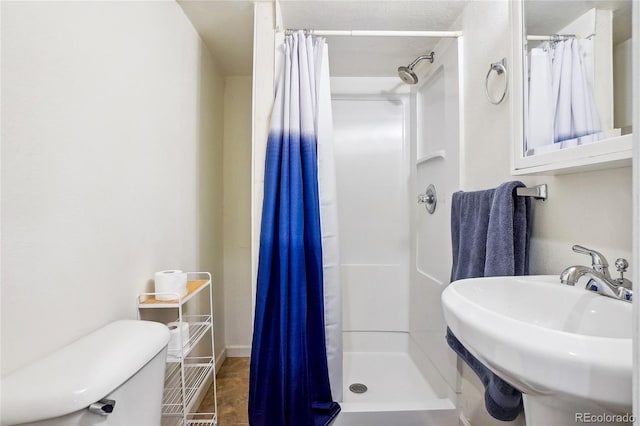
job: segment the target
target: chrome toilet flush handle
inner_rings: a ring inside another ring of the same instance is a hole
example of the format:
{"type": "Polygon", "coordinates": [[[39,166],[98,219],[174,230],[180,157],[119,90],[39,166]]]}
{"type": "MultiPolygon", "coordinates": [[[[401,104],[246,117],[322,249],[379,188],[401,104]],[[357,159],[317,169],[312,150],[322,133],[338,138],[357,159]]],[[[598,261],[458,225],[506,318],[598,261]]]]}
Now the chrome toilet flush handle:
{"type": "Polygon", "coordinates": [[[431,214],[433,214],[436,208],[437,202],[437,198],[435,186],[431,183],[427,188],[424,194],[419,194],[417,198],[418,204],[424,204],[427,211],[431,214]]]}
{"type": "Polygon", "coordinates": [[[95,414],[106,416],[113,412],[116,402],[115,400],[108,399],[104,398],[99,401],[95,402],[88,407],[89,411],[95,414]]]}

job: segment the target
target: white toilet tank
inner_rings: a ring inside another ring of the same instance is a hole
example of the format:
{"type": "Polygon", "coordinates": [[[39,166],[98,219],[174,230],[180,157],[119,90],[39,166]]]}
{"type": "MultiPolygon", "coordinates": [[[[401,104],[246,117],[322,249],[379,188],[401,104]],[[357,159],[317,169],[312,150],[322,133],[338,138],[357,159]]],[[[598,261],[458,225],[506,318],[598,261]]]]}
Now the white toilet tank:
{"type": "Polygon", "coordinates": [[[160,425],[167,344],[169,340],[169,330],[162,324],[148,321],[120,320],[109,324],[76,341],[43,359],[13,372],[2,378],[0,420],[3,426],[22,424],[68,426],[79,425],[138,426],[155,426],[160,425]]]}

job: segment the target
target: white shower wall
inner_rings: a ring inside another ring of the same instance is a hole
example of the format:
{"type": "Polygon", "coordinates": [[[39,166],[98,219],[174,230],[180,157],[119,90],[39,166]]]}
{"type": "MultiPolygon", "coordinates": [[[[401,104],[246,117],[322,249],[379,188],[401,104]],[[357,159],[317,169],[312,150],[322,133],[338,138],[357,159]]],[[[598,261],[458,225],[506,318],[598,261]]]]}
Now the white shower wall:
{"type": "MultiPolygon", "coordinates": [[[[409,227],[407,203],[409,178],[407,137],[408,101],[398,96],[341,96],[339,91],[351,78],[333,78],[332,83],[333,95],[334,143],[336,167],[342,281],[343,289],[343,330],[349,332],[409,332],[409,227]]],[[[369,79],[370,90],[375,90],[377,85],[389,83],[389,79],[369,79]]]]}
{"type": "Polygon", "coordinates": [[[415,86],[404,85],[396,78],[332,78],[335,146],[343,287],[343,328],[345,332],[345,350],[407,351],[426,378],[432,383],[444,379],[448,385],[445,393],[449,395],[457,388],[456,358],[444,339],[446,328],[440,298],[441,293],[449,281],[451,267],[450,202],[452,192],[459,189],[461,117],[459,62],[461,40],[446,39],[436,45],[436,59],[415,86]],[[437,186],[438,202],[435,214],[428,214],[423,206],[418,206],[414,200],[430,184],[437,186]]]}
{"type": "Polygon", "coordinates": [[[436,58],[427,75],[422,78],[412,97],[413,128],[415,152],[412,157],[414,194],[424,193],[428,185],[434,184],[437,194],[437,205],[433,214],[429,214],[423,206],[413,204],[410,293],[410,353],[418,366],[427,378],[436,371],[447,383],[451,391],[458,389],[455,353],[449,348],[445,340],[446,328],[441,301],[441,293],[449,282],[452,264],[450,217],[452,193],[459,189],[461,131],[461,81],[459,73],[462,40],[444,39],[435,48],[436,58]]]}
{"type": "MultiPolygon", "coordinates": [[[[457,51],[454,47],[452,55],[455,66],[439,63],[437,76],[427,78],[425,86],[407,86],[395,78],[332,78],[334,134],[343,294],[344,384],[343,414],[339,420],[340,425],[379,425],[454,424],[457,417],[454,400],[455,356],[441,356],[447,354],[440,297],[442,286],[425,279],[436,274],[444,284],[450,268],[450,248],[448,226],[442,219],[448,216],[446,202],[442,203],[436,221],[416,222],[416,181],[431,180],[447,192],[447,179],[458,171],[456,158],[458,150],[450,145],[458,142],[458,102],[452,103],[452,98],[457,98],[457,51]],[[430,253],[418,252],[428,261],[416,263],[416,243],[431,242],[430,253]],[[424,161],[418,168],[415,157],[435,151],[450,157],[424,161]],[[364,383],[371,388],[365,395],[354,395],[347,388],[350,383],[364,383]],[[418,267],[429,272],[416,273],[418,267]]],[[[457,189],[457,177],[450,187],[457,189]]]]}

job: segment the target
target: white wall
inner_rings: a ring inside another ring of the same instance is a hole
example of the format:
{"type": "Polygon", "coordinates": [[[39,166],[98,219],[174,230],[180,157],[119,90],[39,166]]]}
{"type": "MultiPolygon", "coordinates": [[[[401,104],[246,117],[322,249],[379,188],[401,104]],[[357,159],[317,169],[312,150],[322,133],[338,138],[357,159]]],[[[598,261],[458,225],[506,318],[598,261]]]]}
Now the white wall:
{"type": "MultiPolygon", "coordinates": [[[[531,274],[559,274],[562,269],[573,264],[588,264],[589,259],[571,252],[572,244],[580,244],[599,250],[612,262],[618,257],[631,258],[631,198],[632,190],[631,167],[617,169],[558,176],[517,177],[528,185],[546,182],[549,186],[549,200],[534,202],[533,231],[531,245],[531,274]]],[[[484,80],[489,64],[507,56],[507,65],[512,63],[508,0],[470,2],[462,16],[462,28],[465,36],[464,61],[464,125],[465,139],[463,149],[462,190],[473,190],[495,187],[501,182],[515,179],[510,174],[511,115],[511,97],[507,96],[503,104],[494,107],[485,99],[484,80]]],[[[484,410],[480,382],[465,365],[463,369],[463,392],[460,404],[464,415],[470,419],[472,425],[490,426],[504,423],[490,420],[484,410]]]]}
{"type": "Polygon", "coordinates": [[[511,125],[511,97],[507,96],[503,104],[496,106],[489,104],[484,95],[484,79],[490,63],[507,56],[507,64],[512,63],[510,45],[509,0],[471,2],[463,15],[463,30],[465,35],[464,62],[465,109],[464,126],[465,137],[463,159],[462,190],[474,190],[494,187],[505,180],[518,179],[529,185],[540,183],[549,183],[549,200],[534,203],[535,210],[532,240],[531,274],[556,274],[570,264],[587,262],[584,256],[574,254],[571,250],[571,245],[576,243],[597,249],[612,261],[617,257],[631,258],[631,167],[555,176],[515,177],[510,175],[511,125]],[[493,161],[483,161],[489,157],[493,161]]]}
{"type": "Polygon", "coordinates": [[[459,382],[456,367],[456,355],[445,342],[446,326],[441,300],[442,292],[450,281],[452,260],[451,237],[451,194],[459,189],[461,125],[461,78],[460,74],[463,39],[441,39],[435,47],[436,58],[427,75],[420,77],[421,86],[414,88],[413,137],[416,146],[412,148],[412,196],[424,193],[428,185],[435,185],[437,198],[436,208],[431,215],[423,205],[411,200],[412,210],[411,220],[412,224],[410,298],[410,328],[411,340],[410,355],[423,374],[432,384],[444,377],[448,385],[445,395],[451,397],[459,382]],[[442,377],[434,380],[438,375],[442,377]]]}
{"type": "MultiPolygon", "coordinates": [[[[408,305],[409,301],[408,259],[409,251],[409,227],[407,205],[407,184],[409,180],[408,151],[409,138],[405,136],[405,126],[408,104],[388,95],[384,98],[366,96],[342,98],[334,95],[332,101],[334,132],[334,146],[337,194],[342,293],[343,299],[343,331],[409,331],[408,305]]],[[[332,78],[332,87],[339,86],[338,78],[332,78]]]]}
{"type": "Polygon", "coordinates": [[[613,67],[614,77],[613,81],[614,89],[614,128],[623,128],[623,132],[627,130],[631,130],[633,120],[632,93],[629,89],[632,85],[632,38],[629,39],[614,46],[613,51],[613,67]]]}
{"type": "Polygon", "coordinates": [[[224,210],[223,214],[224,240],[224,279],[225,329],[227,356],[249,356],[252,338],[251,249],[251,194],[249,190],[251,186],[251,77],[227,77],[225,81],[224,100],[224,152],[223,156],[224,184],[224,210]]]}
{"type": "Polygon", "coordinates": [[[275,23],[274,4],[267,2],[256,2],[254,12],[254,27],[252,107],[252,170],[251,235],[251,264],[252,268],[251,277],[252,288],[251,292],[252,320],[253,322],[253,309],[255,302],[262,205],[264,193],[264,172],[266,149],[273,98],[275,90],[275,42],[275,23]]]}
{"type": "MultiPolygon", "coordinates": [[[[115,319],[136,317],[136,294],[152,288],[153,271],[169,268],[212,271],[215,281],[216,314],[222,313],[222,178],[223,80],[214,61],[175,1],[155,2],[2,2],[2,315],[2,374],[8,373],[115,319]]],[[[216,318],[217,348],[223,349],[224,331],[222,318],[216,318]]]]}

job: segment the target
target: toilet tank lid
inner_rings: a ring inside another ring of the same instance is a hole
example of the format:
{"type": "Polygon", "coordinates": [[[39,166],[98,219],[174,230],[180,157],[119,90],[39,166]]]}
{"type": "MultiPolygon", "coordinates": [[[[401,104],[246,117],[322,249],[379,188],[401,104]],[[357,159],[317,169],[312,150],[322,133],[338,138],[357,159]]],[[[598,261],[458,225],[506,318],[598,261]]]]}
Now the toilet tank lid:
{"type": "Polygon", "coordinates": [[[15,371],[2,378],[1,385],[1,425],[7,425],[38,421],[65,415],[80,410],[105,397],[135,374],[160,352],[169,342],[169,332],[166,326],[158,322],[127,320],[120,320],[111,323],[83,337],[40,360],[15,371]]]}

